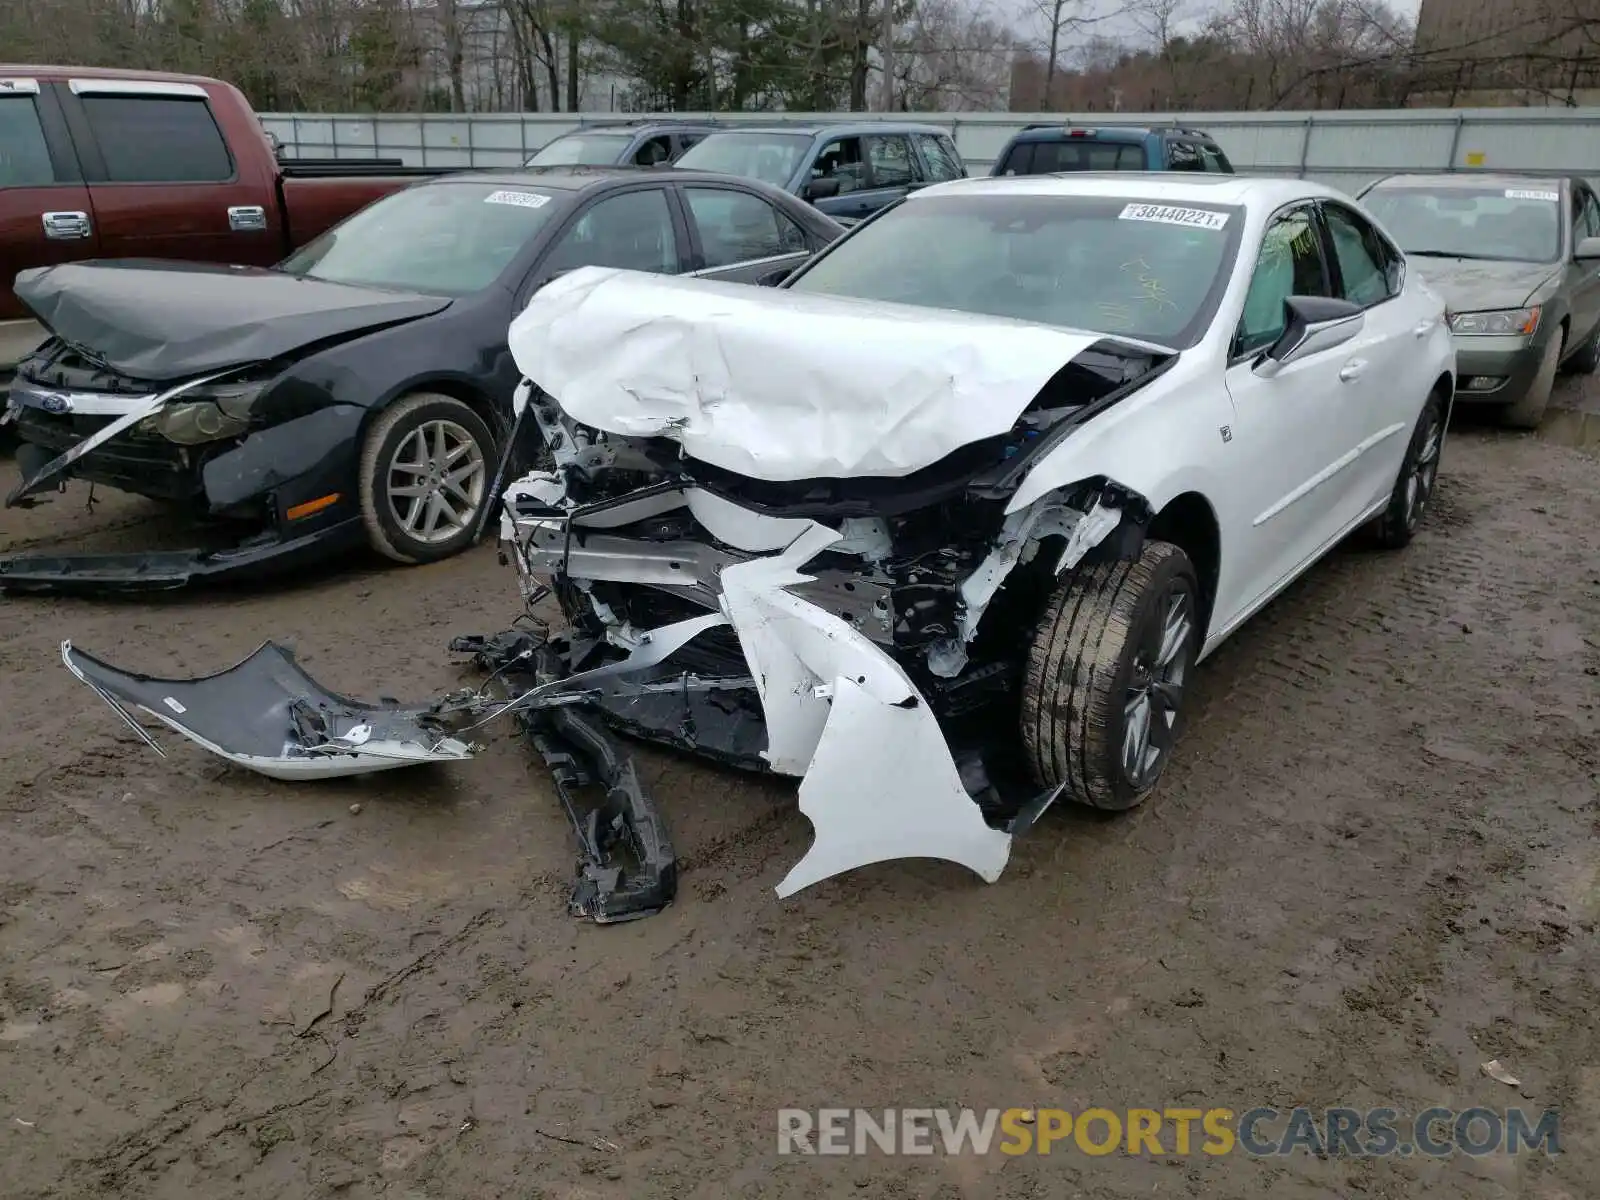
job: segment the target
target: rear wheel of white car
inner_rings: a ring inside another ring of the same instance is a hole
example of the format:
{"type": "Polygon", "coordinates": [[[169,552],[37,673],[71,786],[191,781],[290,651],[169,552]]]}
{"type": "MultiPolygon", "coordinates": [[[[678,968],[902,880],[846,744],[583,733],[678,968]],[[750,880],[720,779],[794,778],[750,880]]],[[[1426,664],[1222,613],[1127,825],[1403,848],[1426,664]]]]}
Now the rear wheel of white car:
{"type": "Polygon", "coordinates": [[[1429,397],[1415,425],[1388,505],[1381,516],[1372,524],[1371,531],[1379,546],[1385,549],[1399,549],[1409,544],[1416,532],[1433,494],[1436,483],[1445,430],[1444,400],[1436,390],[1429,397]]]}
{"type": "Polygon", "coordinates": [[[488,498],[495,454],[493,438],[486,424],[467,404],[440,394],[419,393],[401,398],[375,420],[366,436],[360,466],[361,510],[370,541],[378,552],[398,562],[413,564],[436,561],[458,553],[475,540],[488,498]]]}
{"type": "Polygon", "coordinates": [[[1505,406],[1500,413],[1502,423],[1511,428],[1532,430],[1537,428],[1549,403],[1558,371],[1565,335],[1557,332],[1547,344],[1537,373],[1526,392],[1517,400],[1505,406]]]}
{"type": "Polygon", "coordinates": [[[1154,788],[1170,756],[1200,640],[1201,622],[1197,575],[1184,550],[1167,542],[1147,542],[1137,559],[1105,562],[1077,570],[1054,592],[1033,635],[1022,689],[1021,736],[1028,767],[1042,788],[1062,786],[1073,800],[1101,809],[1122,810],[1135,806],[1154,788]]]}

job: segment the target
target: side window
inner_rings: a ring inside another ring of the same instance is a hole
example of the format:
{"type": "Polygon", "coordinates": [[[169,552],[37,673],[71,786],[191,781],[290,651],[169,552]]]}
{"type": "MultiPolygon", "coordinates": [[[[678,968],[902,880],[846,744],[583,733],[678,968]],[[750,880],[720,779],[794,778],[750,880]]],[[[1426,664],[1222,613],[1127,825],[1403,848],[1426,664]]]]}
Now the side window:
{"type": "Polygon", "coordinates": [[[0,97],[0,187],[48,186],[57,182],[35,102],[30,94],[18,94],[0,97]]]}
{"type": "Polygon", "coordinates": [[[858,137],[847,137],[832,141],[823,147],[814,160],[811,172],[812,178],[838,178],[840,182],[839,194],[844,194],[866,187],[866,164],[863,159],[862,139],[858,137]]]}
{"type": "Polygon", "coordinates": [[[652,138],[641,145],[633,156],[634,163],[640,166],[651,166],[671,160],[671,135],[661,135],[652,138]]]}
{"type": "Polygon", "coordinates": [[[1600,203],[1590,189],[1579,187],[1576,192],[1580,206],[1580,213],[1575,230],[1574,244],[1585,237],[1600,236],[1600,203]]]}
{"type": "Polygon", "coordinates": [[[876,187],[900,187],[921,181],[921,170],[911,151],[910,140],[906,135],[873,135],[866,138],[871,175],[871,186],[876,187]]]}
{"type": "Polygon", "coordinates": [[[1383,302],[1397,293],[1395,273],[1390,268],[1396,257],[1376,230],[1356,213],[1337,205],[1325,205],[1323,211],[1339,268],[1344,298],[1365,308],[1383,302]]]}
{"type": "Polygon", "coordinates": [[[607,197],[593,204],[583,216],[570,226],[546,259],[545,273],[568,270],[583,266],[603,266],[675,275],[679,270],[679,256],[665,189],[657,187],[637,190],[607,197]]]}
{"type": "Polygon", "coordinates": [[[706,268],[719,268],[747,261],[803,251],[807,248],[803,232],[791,219],[761,198],[742,191],[690,186],[684,190],[699,235],[706,268]]]}
{"type": "Polygon", "coordinates": [[[1174,140],[1168,143],[1168,169],[1172,171],[1205,171],[1199,148],[1192,142],[1174,140]]]}
{"type": "Polygon", "coordinates": [[[1292,295],[1330,296],[1329,278],[1311,208],[1299,208],[1275,218],[1265,231],[1236,337],[1236,353],[1249,354],[1262,350],[1274,343],[1286,327],[1284,303],[1292,295]]]}
{"type": "Polygon", "coordinates": [[[1009,175],[1027,174],[1031,172],[1034,147],[1034,143],[1023,142],[1013,146],[1006,158],[1002,174],[1009,175]]]}
{"type": "Polygon", "coordinates": [[[205,100],[162,96],[84,95],[80,100],[112,183],[156,182],[169,183],[223,182],[234,177],[234,167],[225,143],[205,100]]]}
{"type": "Polygon", "coordinates": [[[931,182],[941,182],[965,177],[965,168],[951,140],[946,137],[927,134],[919,134],[914,136],[930,173],[931,182]]]}
{"type": "Polygon", "coordinates": [[[1231,165],[1218,146],[1202,142],[1199,146],[1199,152],[1203,161],[1205,171],[1216,173],[1232,173],[1231,165]]]}
{"type": "Polygon", "coordinates": [[[679,153],[686,151],[704,139],[706,135],[702,132],[693,132],[685,131],[678,134],[679,144],[679,153]]]}

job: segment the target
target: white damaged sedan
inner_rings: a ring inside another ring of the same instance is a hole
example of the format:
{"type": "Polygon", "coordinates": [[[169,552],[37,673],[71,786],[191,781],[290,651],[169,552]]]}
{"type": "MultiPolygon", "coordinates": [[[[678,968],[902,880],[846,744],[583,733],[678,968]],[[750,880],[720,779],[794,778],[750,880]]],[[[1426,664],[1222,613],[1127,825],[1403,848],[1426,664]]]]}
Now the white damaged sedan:
{"type": "Polygon", "coordinates": [[[1169,760],[1193,666],[1344,536],[1365,526],[1390,548],[1409,542],[1433,491],[1454,383],[1454,355],[1441,301],[1355,201],[1308,181],[1121,173],[960,181],[920,191],[841,239],[776,287],[754,288],[599,269],[574,272],[539,293],[511,327],[510,344],[555,465],[510,487],[502,535],[531,589],[553,589],[578,645],[633,648],[672,629],[695,630],[663,674],[706,690],[596,701],[633,732],[797,777],[816,843],[778,888],[781,895],[863,864],[902,856],[951,859],[994,881],[1006,865],[1011,837],[1057,797],[1122,810],[1148,796],[1169,760]]]}
{"type": "Polygon", "coordinates": [[[194,682],[134,676],[64,644],[66,664],[130,722],[136,708],[238,764],[287,778],[346,774],[471,756],[465,732],[512,712],[554,777],[583,849],[571,910],[608,922],[656,911],[672,898],[677,871],[665,828],[611,734],[618,730],[734,765],[795,776],[815,842],[777,887],[781,896],[861,865],[907,856],[950,860],[995,881],[1017,836],[1058,798],[1126,810],[1152,792],[1173,750],[1195,665],[1345,536],[1359,529],[1393,549],[1411,541],[1435,487],[1456,365],[1443,304],[1357,202],[1313,182],[1220,176],[1116,173],[964,180],[921,190],[854,229],[774,287],[585,267],[546,285],[513,323],[508,344],[526,378],[515,399],[521,429],[537,427],[549,464],[506,487],[500,534],[529,608],[553,594],[562,622],[455,641],[499,682],[416,709],[358,704],[319,688],[272,642],[232,670],[194,682]],[[585,815],[576,794],[593,783],[604,799],[585,815]]]}

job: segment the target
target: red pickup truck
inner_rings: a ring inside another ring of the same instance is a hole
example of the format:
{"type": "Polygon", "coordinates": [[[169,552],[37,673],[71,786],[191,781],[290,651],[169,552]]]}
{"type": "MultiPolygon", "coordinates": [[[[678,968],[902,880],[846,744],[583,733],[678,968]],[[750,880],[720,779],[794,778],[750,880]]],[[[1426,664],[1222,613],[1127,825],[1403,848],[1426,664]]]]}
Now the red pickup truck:
{"type": "Polygon", "coordinates": [[[212,78],[121,70],[0,64],[0,395],[4,395],[14,364],[43,338],[10,290],[18,270],[74,260],[137,257],[270,265],[366,204],[422,176],[446,173],[437,169],[405,168],[395,161],[279,160],[259,119],[238,89],[212,78]]]}

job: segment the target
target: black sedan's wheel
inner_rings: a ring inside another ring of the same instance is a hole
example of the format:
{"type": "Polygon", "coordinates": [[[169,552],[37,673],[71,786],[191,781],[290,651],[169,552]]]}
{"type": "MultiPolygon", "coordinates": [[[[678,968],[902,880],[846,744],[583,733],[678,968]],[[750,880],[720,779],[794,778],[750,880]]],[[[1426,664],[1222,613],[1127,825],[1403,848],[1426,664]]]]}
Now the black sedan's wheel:
{"type": "Polygon", "coordinates": [[[418,393],[400,399],[377,418],[366,436],[360,468],[361,508],[372,547],[395,561],[412,564],[436,561],[458,553],[475,540],[489,496],[495,454],[493,437],[483,420],[462,401],[438,394],[418,393]]]}
{"type": "Polygon", "coordinates": [[[1174,544],[1147,542],[1136,561],[1118,560],[1078,570],[1055,591],[1033,636],[1022,690],[1021,731],[1027,762],[1037,782],[1044,787],[1063,785],[1071,798],[1097,808],[1119,810],[1135,806],[1154,788],[1167,762],[1178,731],[1184,696],[1202,636],[1196,573],[1186,554],[1174,544]]]}
{"type": "Polygon", "coordinates": [[[1445,428],[1443,399],[1437,391],[1429,396],[1415,426],[1387,508],[1372,526],[1372,532],[1379,546],[1386,549],[1399,549],[1409,544],[1416,532],[1435,488],[1445,428]]]}

